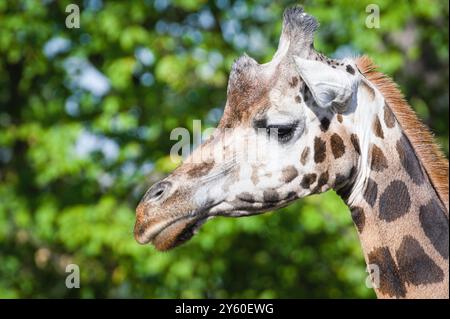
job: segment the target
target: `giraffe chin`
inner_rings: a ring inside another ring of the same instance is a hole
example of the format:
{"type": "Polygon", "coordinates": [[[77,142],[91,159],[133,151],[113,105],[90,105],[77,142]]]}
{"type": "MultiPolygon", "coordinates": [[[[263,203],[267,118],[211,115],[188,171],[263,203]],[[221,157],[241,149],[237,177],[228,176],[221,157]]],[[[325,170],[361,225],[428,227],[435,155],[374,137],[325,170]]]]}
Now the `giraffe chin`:
{"type": "Polygon", "coordinates": [[[205,223],[209,216],[203,216],[201,217],[188,217],[176,220],[165,227],[156,234],[151,237],[148,241],[159,251],[164,251],[169,250],[178,246],[184,243],[193,237],[197,232],[201,226],[205,223]]]}

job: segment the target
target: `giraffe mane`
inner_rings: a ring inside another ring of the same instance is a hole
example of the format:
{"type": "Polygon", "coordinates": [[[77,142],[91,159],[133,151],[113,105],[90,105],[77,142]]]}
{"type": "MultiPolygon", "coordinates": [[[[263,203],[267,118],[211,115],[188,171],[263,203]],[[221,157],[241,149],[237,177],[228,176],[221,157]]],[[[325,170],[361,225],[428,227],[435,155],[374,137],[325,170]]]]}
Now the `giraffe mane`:
{"type": "Polygon", "coordinates": [[[445,205],[448,213],[449,205],[449,165],[438,144],[434,141],[434,137],[426,125],[421,122],[414,111],[406,101],[398,86],[391,78],[377,70],[378,68],[368,56],[364,56],[356,58],[356,65],[364,76],[379,89],[397,119],[405,134],[411,143],[416,154],[422,163],[426,172],[429,177],[441,200],[445,205]]]}

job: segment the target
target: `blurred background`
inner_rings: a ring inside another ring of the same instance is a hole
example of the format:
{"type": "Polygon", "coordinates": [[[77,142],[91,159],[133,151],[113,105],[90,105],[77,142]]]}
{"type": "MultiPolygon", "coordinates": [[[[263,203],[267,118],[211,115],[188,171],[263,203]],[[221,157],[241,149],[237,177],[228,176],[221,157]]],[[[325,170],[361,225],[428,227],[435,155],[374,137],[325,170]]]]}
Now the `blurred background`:
{"type": "MultiPolygon", "coordinates": [[[[365,263],[348,209],[334,192],[309,197],[281,210],[250,218],[234,219],[218,218],[207,223],[190,242],[170,252],[160,253],[150,246],[140,246],[133,240],[134,209],[148,186],[172,170],[177,164],[170,161],[170,131],[177,126],[192,129],[192,119],[202,119],[204,128],[218,124],[225,103],[227,76],[234,59],[246,52],[261,63],[269,61],[277,47],[283,9],[298,2],[286,1],[179,0],[131,1],[100,1],[19,0],[0,2],[0,298],[35,297],[209,298],[302,298],[374,298],[374,292],[365,286],[365,263]],[[80,289],[66,289],[66,265],[78,264],[81,272],[80,289]],[[80,28],[66,29],[66,6],[72,2],[80,6],[80,28]]],[[[382,1],[334,1],[316,0],[300,2],[322,23],[315,41],[316,48],[331,57],[338,58],[366,53],[372,57],[381,70],[394,78],[419,116],[432,130],[448,157],[448,20],[448,1],[382,1]],[[380,8],[380,28],[366,28],[366,6],[372,2],[380,8]]]]}

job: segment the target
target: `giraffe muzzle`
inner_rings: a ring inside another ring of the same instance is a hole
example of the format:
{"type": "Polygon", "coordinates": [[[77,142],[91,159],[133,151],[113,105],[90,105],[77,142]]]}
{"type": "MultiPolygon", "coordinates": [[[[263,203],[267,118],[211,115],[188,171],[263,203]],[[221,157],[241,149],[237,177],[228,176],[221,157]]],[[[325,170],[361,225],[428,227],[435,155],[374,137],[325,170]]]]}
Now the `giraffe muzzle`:
{"type": "Polygon", "coordinates": [[[190,239],[210,216],[208,215],[209,207],[197,207],[192,203],[191,192],[187,189],[182,189],[178,188],[168,181],[161,181],[152,186],[143,197],[136,210],[136,221],[134,229],[134,236],[137,242],[141,244],[146,244],[151,243],[159,250],[167,250],[175,247],[190,239]]]}
{"type": "Polygon", "coordinates": [[[208,219],[208,215],[200,216],[192,216],[188,215],[172,219],[161,221],[150,220],[143,223],[136,221],[134,232],[136,241],[141,244],[145,244],[150,243],[154,245],[157,250],[164,251],[176,247],[192,238],[193,236],[204,222],[208,219]]]}

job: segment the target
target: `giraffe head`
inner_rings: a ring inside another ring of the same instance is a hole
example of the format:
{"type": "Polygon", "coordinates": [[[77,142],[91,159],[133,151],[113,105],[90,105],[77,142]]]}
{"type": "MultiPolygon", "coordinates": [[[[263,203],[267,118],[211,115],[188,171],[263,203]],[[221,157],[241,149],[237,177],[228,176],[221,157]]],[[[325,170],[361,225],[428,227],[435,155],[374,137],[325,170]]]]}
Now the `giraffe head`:
{"type": "Polygon", "coordinates": [[[345,195],[349,190],[355,175],[359,150],[358,140],[351,130],[351,120],[345,115],[355,112],[358,87],[363,79],[352,60],[333,61],[316,52],[313,46],[313,34],[319,25],[315,19],[303,12],[303,8],[295,7],[285,10],[282,31],[278,49],[270,63],[260,64],[246,55],[236,60],[230,74],[227,92],[227,102],[218,129],[207,141],[196,149],[191,156],[168,177],[152,186],[144,196],[136,210],[135,238],[141,243],[152,242],[159,251],[169,249],[189,239],[205,220],[214,216],[246,216],[260,213],[287,205],[294,200],[332,188],[345,195]]]}

